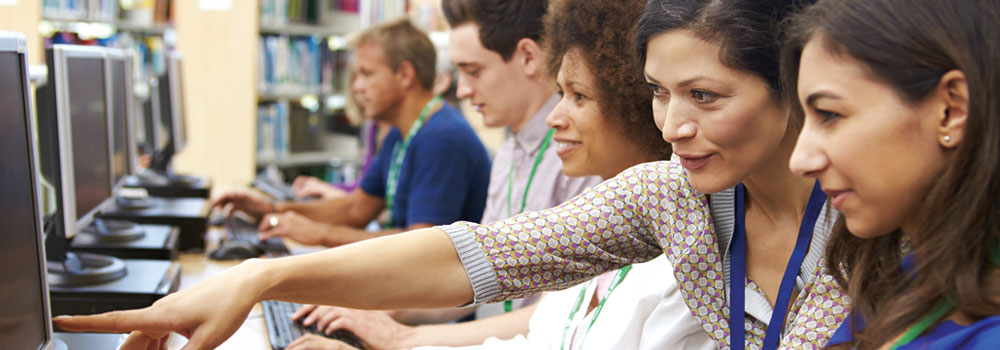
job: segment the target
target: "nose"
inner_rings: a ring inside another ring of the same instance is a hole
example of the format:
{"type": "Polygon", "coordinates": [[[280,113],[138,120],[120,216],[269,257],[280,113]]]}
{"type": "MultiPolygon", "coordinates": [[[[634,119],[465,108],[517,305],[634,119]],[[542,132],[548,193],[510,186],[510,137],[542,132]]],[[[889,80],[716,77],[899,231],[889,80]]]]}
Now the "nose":
{"type": "Polygon", "coordinates": [[[830,166],[829,157],[823,152],[824,136],[817,132],[814,132],[808,120],[807,120],[798,138],[789,162],[789,167],[792,172],[805,177],[817,177],[830,166]]]}
{"type": "Polygon", "coordinates": [[[360,95],[362,92],[364,88],[364,84],[362,82],[363,78],[357,78],[357,77],[351,80],[350,88],[355,95],[360,95]]]}
{"type": "Polygon", "coordinates": [[[558,130],[567,128],[570,124],[567,112],[567,106],[569,103],[566,98],[562,98],[553,110],[547,115],[546,120],[546,124],[551,128],[558,130]]]}
{"type": "Polygon", "coordinates": [[[671,107],[670,102],[653,101],[653,109],[656,125],[661,129],[662,137],[666,142],[673,144],[695,136],[698,128],[696,122],[691,118],[680,110],[679,106],[675,106],[671,107]]]}
{"type": "Polygon", "coordinates": [[[472,87],[468,77],[464,73],[460,73],[458,79],[456,91],[456,97],[460,99],[464,99],[472,97],[474,93],[474,89],[472,87]]]}

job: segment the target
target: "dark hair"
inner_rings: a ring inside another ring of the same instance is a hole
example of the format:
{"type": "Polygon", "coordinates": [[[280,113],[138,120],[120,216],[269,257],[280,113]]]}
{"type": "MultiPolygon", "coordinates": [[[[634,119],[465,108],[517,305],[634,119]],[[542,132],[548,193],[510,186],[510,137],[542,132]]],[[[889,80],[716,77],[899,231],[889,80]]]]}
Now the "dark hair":
{"type": "Polygon", "coordinates": [[[366,29],[352,40],[352,45],[357,46],[366,44],[375,45],[381,48],[389,66],[395,71],[404,62],[410,62],[413,66],[420,86],[429,91],[433,88],[436,72],[436,65],[437,53],[435,48],[426,33],[417,28],[406,18],[376,25],[366,29]]]}
{"type": "Polygon", "coordinates": [[[828,245],[827,266],[839,283],[846,285],[853,304],[853,311],[868,323],[864,330],[852,329],[855,342],[833,346],[837,348],[876,348],[888,343],[923,316],[941,299],[951,299],[962,316],[977,320],[1000,313],[1000,305],[993,298],[1000,293],[1000,285],[990,258],[995,252],[1000,234],[1000,164],[996,161],[1000,144],[1000,48],[988,43],[1000,36],[1000,0],[972,0],[957,2],[946,0],[840,0],[821,2],[793,19],[783,54],[784,80],[793,100],[802,50],[808,41],[818,42],[828,52],[847,56],[861,63],[875,80],[888,84],[905,103],[915,103],[925,99],[938,85],[943,74],[955,69],[964,72],[969,89],[969,110],[964,135],[939,180],[932,184],[917,206],[915,231],[904,234],[900,231],[872,239],[860,239],[849,233],[842,217],[828,245]],[[901,270],[902,246],[910,244],[916,260],[913,270],[905,274],[901,270]]]}
{"type": "Polygon", "coordinates": [[[623,38],[622,31],[634,31],[635,24],[641,13],[643,0],[564,0],[553,2],[545,19],[545,50],[548,72],[555,76],[559,70],[564,56],[570,49],[577,49],[589,70],[594,76],[598,96],[595,96],[604,117],[634,143],[658,159],[668,159],[671,153],[671,146],[664,141],[654,122],[652,111],[652,95],[637,64],[631,41],[623,38]]]}
{"type": "Polygon", "coordinates": [[[641,67],[645,63],[648,43],[653,36],[670,31],[679,29],[690,30],[700,39],[721,44],[720,61],[730,67],[750,72],[762,78],[768,85],[775,100],[780,102],[784,99],[780,82],[779,65],[782,21],[803,6],[814,0],[649,0],[639,22],[636,43],[641,67]]]}
{"type": "Polygon", "coordinates": [[[541,39],[542,25],[542,18],[545,14],[548,4],[548,0],[442,0],[442,11],[449,24],[453,28],[466,23],[474,23],[480,26],[479,39],[484,47],[501,55],[504,61],[508,61],[513,55],[520,40],[527,38],[537,42],[541,39]]]}

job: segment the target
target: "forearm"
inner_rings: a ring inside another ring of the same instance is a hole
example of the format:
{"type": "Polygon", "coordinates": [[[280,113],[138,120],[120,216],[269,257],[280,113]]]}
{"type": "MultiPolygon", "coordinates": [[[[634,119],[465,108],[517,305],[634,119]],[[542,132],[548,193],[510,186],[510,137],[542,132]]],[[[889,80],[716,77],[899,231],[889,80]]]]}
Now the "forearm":
{"type": "Polygon", "coordinates": [[[326,226],[325,234],[323,236],[323,241],[322,245],[329,247],[335,247],[377,238],[390,236],[405,232],[403,229],[391,229],[372,232],[348,226],[339,225],[337,226],[326,226]]]}
{"type": "Polygon", "coordinates": [[[260,291],[257,297],[262,300],[272,299],[311,304],[333,305],[363,309],[431,308],[452,307],[469,303],[473,300],[473,292],[464,268],[448,236],[438,229],[426,229],[372,240],[310,254],[263,261],[255,261],[252,266],[249,288],[260,291]]]}
{"type": "Polygon", "coordinates": [[[401,339],[400,348],[409,348],[421,346],[462,346],[482,344],[486,340],[492,337],[503,339],[509,339],[519,334],[527,334],[530,319],[537,305],[537,303],[527,307],[485,319],[453,324],[426,325],[413,328],[401,339]]]}
{"type": "Polygon", "coordinates": [[[412,325],[443,323],[456,320],[469,315],[475,312],[477,306],[465,306],[467,307],[440,309],[417,309],[397,310],[390,312],[392,318],[401,323],[412,325]]]}

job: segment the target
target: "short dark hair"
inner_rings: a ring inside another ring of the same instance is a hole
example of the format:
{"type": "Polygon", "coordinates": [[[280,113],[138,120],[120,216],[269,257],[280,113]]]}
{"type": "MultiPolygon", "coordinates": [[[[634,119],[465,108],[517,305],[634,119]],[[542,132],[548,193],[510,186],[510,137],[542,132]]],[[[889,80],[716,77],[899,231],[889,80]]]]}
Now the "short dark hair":
{"type": "Polygon", "coordinates": [[[403,18],[373,26],[360,33],[352,42],[355,47],[366,44],[381,47],[389,65],[395,72],[403,62],[409,62],[413,65],[417,79],[421,87],[429,91],[432,90],[436,76],[436,67],[437,51],[426,33],[416,27],[407,19],[403,18]]]}
{"type": "Polygon", "coordinates": [[[500,54],[504,61],[508,61],[513,55],[520,40],[526,38],[539,42],[542,36],[542,20],[548,6],[548,0],[442,0],[442,10],[447,20],[452,28],[468,23],[476,24],[480,27],[479,38],[485,48],[500,54]]]}
{"type": "Polygon", "coordinates": [[[566,52],[577,49],[590,72],[594,75],[597,92],[596,100],[599,104],[602,116],[642,150],[659,159],[668,159],[672,151],[670,144],[664,141],[654,121],[652,110],[652,95],[639,68],[629,35],[623,38],[622,31],[634,31],[636,22],[641,14],[644,0],[557,0],[552,3],[549,13],[545,17],[545,50],[548,72],[555,76],[559,70],[566,52]]]}
{"type": "Polygon", "coordinates": [[[785,19],[806,5],[811,4],[815,0],[649,0],[638,26],[636,42],[640,63],[644,65],[649,40],[658,34],[678,29],[690,30],[701,39],[711,42],[719,43],[721,47],[720,61],[730,67],[750,72],[762,78],[768,85],[776,101],[784,101],[783,90],[780,82],[779,67],[780,45],[782,41],[782,24],[785,19]]]}

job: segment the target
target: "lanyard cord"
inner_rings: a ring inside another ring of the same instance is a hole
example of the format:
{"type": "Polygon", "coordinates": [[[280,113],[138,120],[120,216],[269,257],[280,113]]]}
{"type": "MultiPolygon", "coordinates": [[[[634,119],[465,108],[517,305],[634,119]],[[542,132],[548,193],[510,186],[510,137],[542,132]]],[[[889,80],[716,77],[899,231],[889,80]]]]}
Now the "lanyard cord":
{"type": "MultiPolygon", "coordinates": [[[[517,213],[512,213],[511,206],[511,202],[514,173],[514,163],[512,160],[508,179],[507,200],[507,208],[508,216],[513,216],[523,212],[527,203],[527,198],[533,179],[546,151],[550,145],[555,129],[550,129],[540,145],[538,152],[536,156],[523,194],[521,206],[517,213]]],[[[504,302],[504,308],[505,312],[511,312],[513,309],[513,301],[509,300],[504,302]]]]}
{"type": "Polygon", "coordinates": [[[388,229],[394,228],[394,201],[398,186],[401,168],[410,144],[413,138],[423,126],[428,115],[433,108],[442,99],[440,95],[435,95],[423,108],[418,118],[412,125],[405,139],[394,147],[391,155],[387,179],[387,183],[385,200],[386,200],[385,206],[388,213],[388,219],[385,227],[388,229]]]}
{"type": "MultiPolygon", "coordinates": [[[[809,247],[815,225],[826,198],[818,181],[814,185],[799,230],[794,250],[785,269],[777,297],[761,349],[772,350],[778,346],[796,279],[809,247]]],[[[730,261],[730,350],[745,349],[745,310],[744,306],[746,275],[745,188],[741,182],[736,189],[736,226],[734,230],[732,244],[732,257],[730,261]]]]}
{"type": "MultiPolygon", "coordinates": [[[[632,268],[632,265],[627,265],[618,271],[610,284],[607,292],[593,312],[593,315],[581,339],[585,339],[590,330],[593,326],[607,301],[612,293],[625,277],[632,268]]],[[[568,332],[577,313],[580,309],[589,288],[582,288],[566,322],[564,327],[564,331],[562,335],[562,341],[561,350],[565,350],[567,343],[566,339],[568,332]]]]}
{"type": "MultiPolygon", "coordinates": [[[[908,329],[890,348],[890,350],[895,350],[913,341],[950,311],[954,308],[954,302],[949,298],[942,298],[933,306],[931,310],[916,323],[908,329]]],[[[1000,244],[994,250],[992,261],[994,265],[1000,265],[1000,244]]]]}

